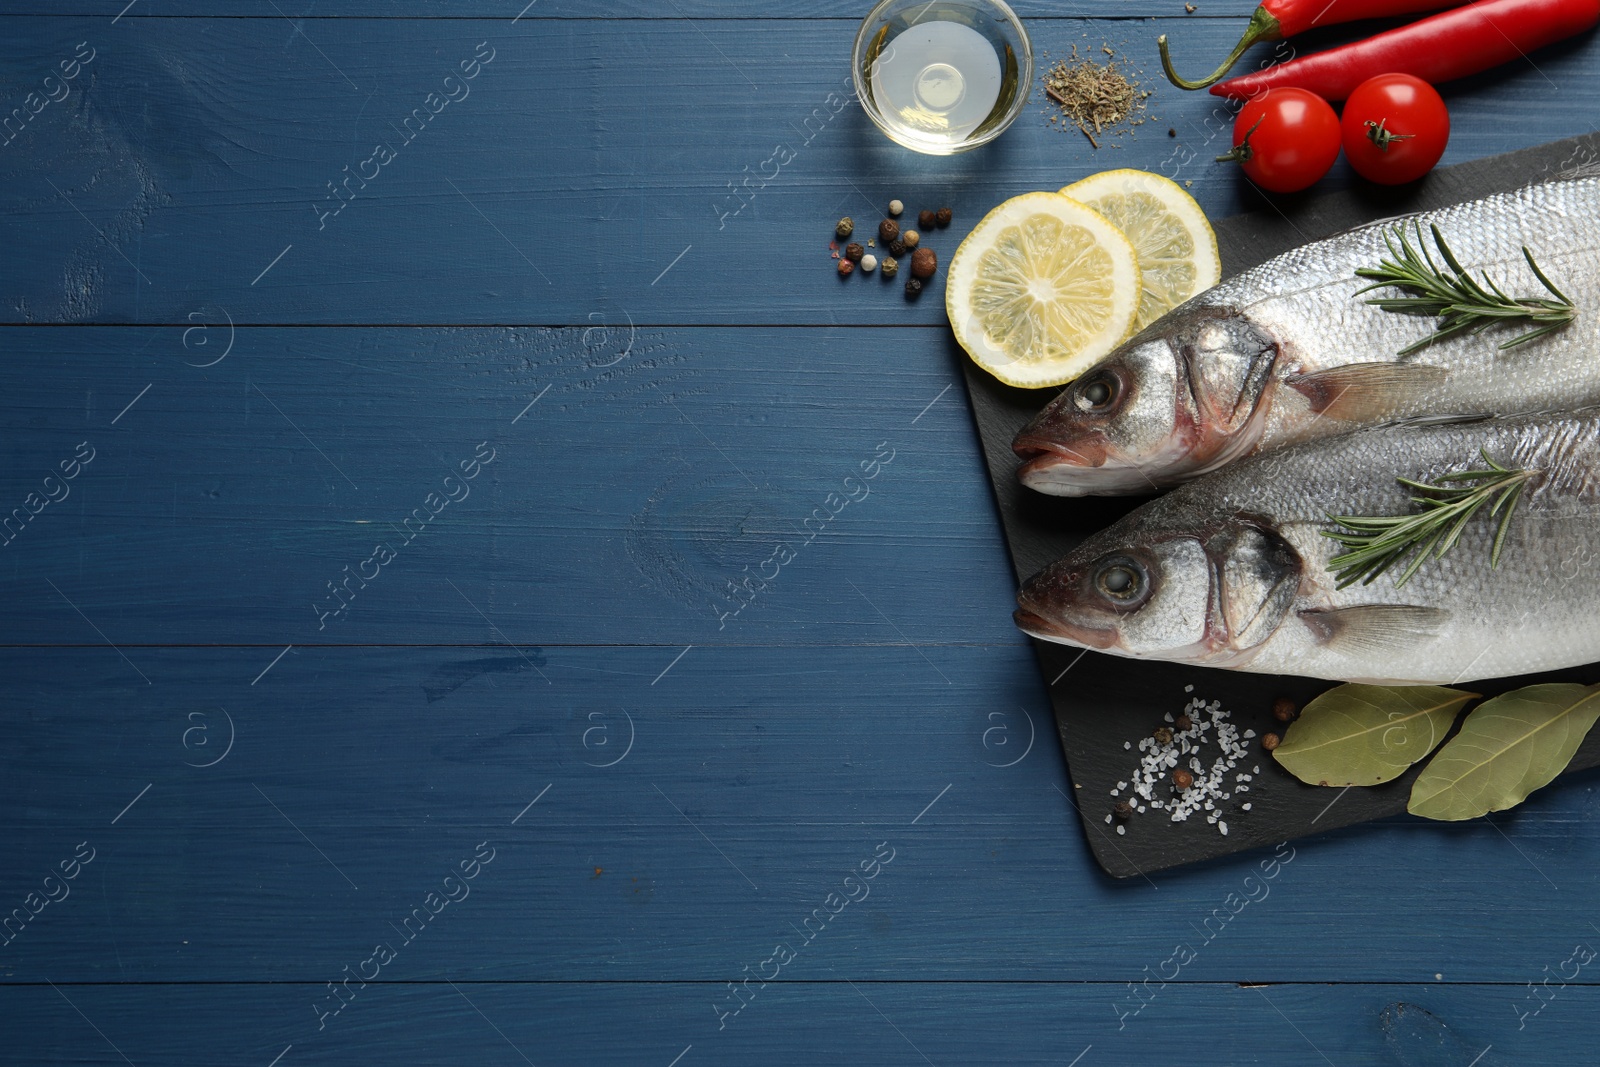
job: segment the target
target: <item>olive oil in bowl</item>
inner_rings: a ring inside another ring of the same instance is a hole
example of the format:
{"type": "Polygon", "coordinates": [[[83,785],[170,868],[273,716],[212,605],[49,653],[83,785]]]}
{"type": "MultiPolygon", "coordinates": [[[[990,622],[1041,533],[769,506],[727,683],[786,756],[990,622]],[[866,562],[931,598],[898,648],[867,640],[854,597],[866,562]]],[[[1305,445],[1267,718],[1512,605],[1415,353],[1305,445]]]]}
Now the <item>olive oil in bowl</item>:
{"type": "Polygon", "coordinates": [[[864,21],[856,40],[853,69],[856,92],[869,117],[894,141],[919,152],[943,155],[964,151],[990,141],[1006,128],[1022,108],[1032,76],[1031,47],[1018,19],[1001,0],[883,0],[864,21]]]}

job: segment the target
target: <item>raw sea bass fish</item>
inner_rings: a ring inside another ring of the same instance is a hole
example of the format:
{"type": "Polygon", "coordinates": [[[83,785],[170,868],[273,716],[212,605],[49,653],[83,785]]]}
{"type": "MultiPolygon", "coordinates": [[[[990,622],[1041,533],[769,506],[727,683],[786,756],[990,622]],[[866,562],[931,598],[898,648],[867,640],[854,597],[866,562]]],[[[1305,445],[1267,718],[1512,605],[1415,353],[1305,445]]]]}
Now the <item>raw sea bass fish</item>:
{"type": "Polygon", "coordinates": [[[1528,416],[1460,423],[1373,428],[1248,459],[1174,490],[1136,509],[1028,581],[1018,596],[1017,625],[1034,637],[1123,656],[1248,671],[1354,681],[1449,684],[1600,662],[1600,620],[1596,592],[1600,569],[1600,411],[1580,414],[1528,416]],[[1430,558],[1399,588],[1400,564],[1368,583],[1338,589],[1328,561],[1343,548],[1321,532],[1336,528],[1328,517],[1402,515],[1418,511],[1396,475],[1436,485],[1439,475],[1485,467],[1479,448],[1505,467],[1532,472],[1510,521],[1496,568],[1489,561],[1498,521],[1484,508],[1468,520],[1459,542],[1440,559],[1430,558]]]}
{"type": "Polygon", "coordinates": [[[1588,176],[1547,182],[1453,207],[1364,226],[1278,256],[1191,299],[1152,324],[1070,385],[1016,437],[1013,447],[1024,461],[1018,477],[1036,491],[1067,496],[1148,492],[1182,482],[1253,453],[1413,416],[1443,414],[1505,414],[1577,407],[1600,398],[1600,177],[1588,176]],[[1435,224],[1458,259],[1480,282],[1485,272],[1513,298],[1548,296],[1523,257],[1523,245],[1577,309],[1573,322],[1542,338],[1504,351],[1497,346],[1524,331],[1525,323],[1499,324],[1476,336],[1460,335],[1402,357],[1396,353],[1433,332],[1435,317],[1382,310],[1364,302],[1372,297],[1408,295],[1391,286],[1357,297],[1370,282],[1354,272],[1391,257],[1384,236],[1402,223],[1414,246],[1419,222],[1427,250],[1442,265],[1428,226],[1435,224]]]}

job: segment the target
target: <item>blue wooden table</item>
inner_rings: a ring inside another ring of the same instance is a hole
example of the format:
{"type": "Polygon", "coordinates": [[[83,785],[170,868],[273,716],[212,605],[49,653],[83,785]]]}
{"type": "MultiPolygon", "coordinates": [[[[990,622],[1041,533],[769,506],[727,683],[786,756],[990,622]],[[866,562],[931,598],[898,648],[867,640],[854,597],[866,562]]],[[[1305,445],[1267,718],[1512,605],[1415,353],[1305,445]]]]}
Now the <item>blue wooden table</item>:
{"type": "MultiPolygon", "coordinates": [[[[1237,36],[1250,0],[1029,2],[1020,7],[1041,53],[1108,43],[1144,72],[1155,120],[1100,149],[1047,123],[1036,100],[994,145],[946,160],[917,157],[885,142],[852,101],[846,58],[864,4],[610,0],[7,0],[0,4],[0,353],[4,731],[0,738],[0,1061],[9,1064],[816,1064],[1541,1064],[1594,1062],[1600,823],[1592,776],[1566,780],[1509,814],[1453,827],[1402,819],[1149,878],[1112,882],[1089,857],[1030,648],[1009,622],[1013,583],[937,287],[916,304],[876,278],[837,279],[827,244],[840,214],[870,225],[890,198],[955,209],[956,224],[929,239],[945,255],[1002,198],[1123,165],[1173,174],[1215,215],[1269,206],[1210,159],[1228,134],[1227,109],[1160,84],[1153,38],[1165,31],[1196,70],[1237,36]]],[[[1589,131],[1600,99],[1600,53],[1582,40],[1452,88],[1451,163],[1589,131]]]]}

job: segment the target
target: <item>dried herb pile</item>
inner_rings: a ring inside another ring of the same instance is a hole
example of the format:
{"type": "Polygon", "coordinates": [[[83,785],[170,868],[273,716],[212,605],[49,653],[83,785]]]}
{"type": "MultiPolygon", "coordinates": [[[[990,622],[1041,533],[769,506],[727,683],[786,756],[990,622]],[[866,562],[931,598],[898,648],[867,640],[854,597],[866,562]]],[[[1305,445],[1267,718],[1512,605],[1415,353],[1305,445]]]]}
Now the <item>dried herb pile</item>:
{"type": "Polygon", "coordinates": [[[1145,121],[1145,103],[1152,93],[1124,74],[1113,51],[1106,45],[1100,50],[1112,58],[1103,64],[1079,55],[1077,45],[1073,45],[1072,57],[1058,61],[1043,76],[1045,94],[1059,107],[1061,116],[1081,130],[1095,148],[1101,147],[1097,136],[1109,131],[1120,133],[1145,121]]]}

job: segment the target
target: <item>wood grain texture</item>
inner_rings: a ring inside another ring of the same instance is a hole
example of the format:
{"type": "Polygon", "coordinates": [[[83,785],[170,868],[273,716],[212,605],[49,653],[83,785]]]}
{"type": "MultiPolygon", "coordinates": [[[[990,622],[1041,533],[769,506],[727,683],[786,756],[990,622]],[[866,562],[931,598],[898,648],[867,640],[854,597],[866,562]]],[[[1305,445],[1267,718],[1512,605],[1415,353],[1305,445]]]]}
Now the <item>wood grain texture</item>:
{"type": "Polygon", "coordinates": [[[805,979],[1138,981],[1184,940],[1200,952],[1185,980],[1366,982],[1535,980],[1593,932],[1573,905],[1600,890],[1592,856],[1599,844],[1593,774],[1543,791],[1514,813],[1459,826],[1397,820],[1203,866],[1115,883],[1094,865],[1073,807],[1105,802],[1069,788],[1025,645],[983,648],[510,647],[378,649],[122,649],[46,649],[6,653],[12,716],[0,806],[28,828],[7,846],[6,915],[84,841],[95,853],[63,900],[48,905],[0,948],[4,982],[326,981],[369,954],[485,839],[496,854],[462,899],[410,944],[393,980],[696,981],[736,978],[805,922],[884,841],[893,854],[860,901],[827,921],[805,979]]]}
{"type": "Polygon", "coordinates": [[[187,328],[10,329],[0,395],[5,421],[30,430],[5,439],[3,574],[31,607],[0,624],[4,643],[95,642],[96,628],[114,643],[481,643],[502,634],[530,643],[1015,642],[1005,557],[980,469],[952,341],[930,330],[634,330],[615,306],[585,330],[230,329],[217,310],[187,328]],[[34,516],[48,476],[87,442],[95,458],[34,516]],[[496,457],[469,480],[460,468],[481,454],[496,457]],[[382,544],[395,558],[372,563],[382,544]]]}
{"type": "MultiPolygon", "coordinates": [[[[8,113],[85,40],[96,58],[0,155],[0,491],[27,519],[5,533],[0,858],[0,1059],[22,1063],[318,1064],[892,1062],[1469,1064],[1583,1062],[1595,1039],[1589,969],[1532,1018],[1531,988],[1596,939],[1583,907],[1596,891],[1594,777],[1560,783],[1496,820],[1441,828],[1402,819],[1304,841],[1255,903],[1272,849],[1119,884],[1097,870],[1072,803],[1030,650],[1006,618],[1014,588],[936,292],[914,306],[874,278],[839,286],[825,245],[839,214],[869,221],[889,197],[956,208],[957,224],[931,238],[942,255],[999,199],[1120,164],[1176,173],[1215,215],[1263,205],[1208,160],[1228,123],[1212,98],[1156,88],[1156,124],[1097,154],[1031,109],[991,148],[940,162],[894,150],[846,102],[846,53],[864,6],[484,0],[137,0],[5,0],[0,6],[0,84],[8,113]],[[328,190],[487,40],[495,59],[341,211],[318,228],[328,190]],[[321,629],[313,603],[454,477],[487,440],[496,458],[321,629]],[[895,457],[765,588],[717,601],[870,461],[885,440],[895,457]],[[785,937],[805,944],[776,984],[718,1030],[732,981],[759,970],[785,937]],[[391,938],[401,949],[357,999],[317,1029],[337,981],[391,938]],[[497,851],[463,898],[416,928],[483,841],[497,851]],[[881,841],[897,850],[861,902],[830,910],[881,841]],[[797,149],[738,214],[734,186],[773,157],[775,141],[797,149]],[[1418,1002],[1451,1029],[1411,1012],[1406,1046],[1384,1036],[1384,1007],[1418,1002]],[[59,502],[60,478],[86,440],[95,453],[59,502]],[[1177,943],[1196,955],[1162,987],[1177,943]]],[[[1600,80],[1589,43],[1451,88],[1453,162],[1588,130],[1600,80]]],[[[1028,4],[1038,50],[1112,42],[1154,81],[1157,32],[1197,66],[1232,43],[1250,2],[1028,4]]]]}
{"type": "Polygon", "coordinates": [[[762,990],[720,1031],[715,1007],[726,986],[585,984],[555,986],[449,983],[369,985],[319,1032],[310,1006],[317,989],[304,986],[164,986],[165,1006],[154,1014],[139,987],[38,986],[0,991],[0,1036],[23,1062],[69,1062],[94,1065],[256,1063],[293,1063],[400,1062],[420,1065],[643,1062],[686,1067],[710,1063],[809,1064],[867,1059],[888,1064],[1021,1064],[1057,1067],[1071,1063],[1164,1063],[1180,1051],[1187,1062],[1206,1065],[1335,1063],[1440,1067],[1486,1067],[1589,1062],[1584,1023],[1600,1001],[1593,985],[1569,985],[1519,1032],[1516,1023],[1528,990],[1522,986],[1456,986],[1429,982],[1386,986],[1170,984],[1120,1030],[1113,1004],[1129,997],[1126,985],[819,982],[785,977],[762,990]]]}
{"type": "MultiPolygon", "coordinates": [[[[913,207],[950,204],[959,221],[929,242],[947,260],[966,230],[1000,199],[1029,189],[1053,188],[1109,166],[1141,166],[1179,176],[1213,215],[1266,206],[1212,157],[1228,136],[1229,112],[1217,98],[1157,87],[1152,122],[1098,153],[1029,106],[1012,130],[987,148],[943,160],[916,156],[888,143],[849,100],[849,21],[553,21],[485,26],[480,20],[336,20],[322,24],[313,47],[284,19],[145,19],[111,28],[105,20],[12,18],[1,50],[18,98],[85,40],[96,54],[65,102],[45,108],[0,155],[0,175],[14,193],[0,208],[0,239],[30,254],[0,261],[5,321],[183,322],[202,307],[222,306],[240,323],[523,323],[580,325],[608,299],[643,323],[942,324],[941,288],[908,306],[898,287],[860,276],[841,286],[826,249],[835,219],[847,213],[869,223],[893,196],[913,207]],[[469,83],[443,81],[484,42],[494,57],[469,83]],[[403,124],[434,92],[464,97],[403,124]],[[650,63],[616,63],[615,56],[646,56],[650,63]]],[[[1452,88],[1453,132],[1447,162],[1588,131],[1600,85],[1580,43],[1567,43],[1522,66],[1452,88]]],[[[1155,34],[1182,29],[1192,54],[1221,54],[1239,30],[1232,20],[1052,21],[1037,44],[1056,53],[1110,39],[1156,80],[1155,34]]],[[[1343,163],[1329,188],[1350,181],[1343,163]]]]}

